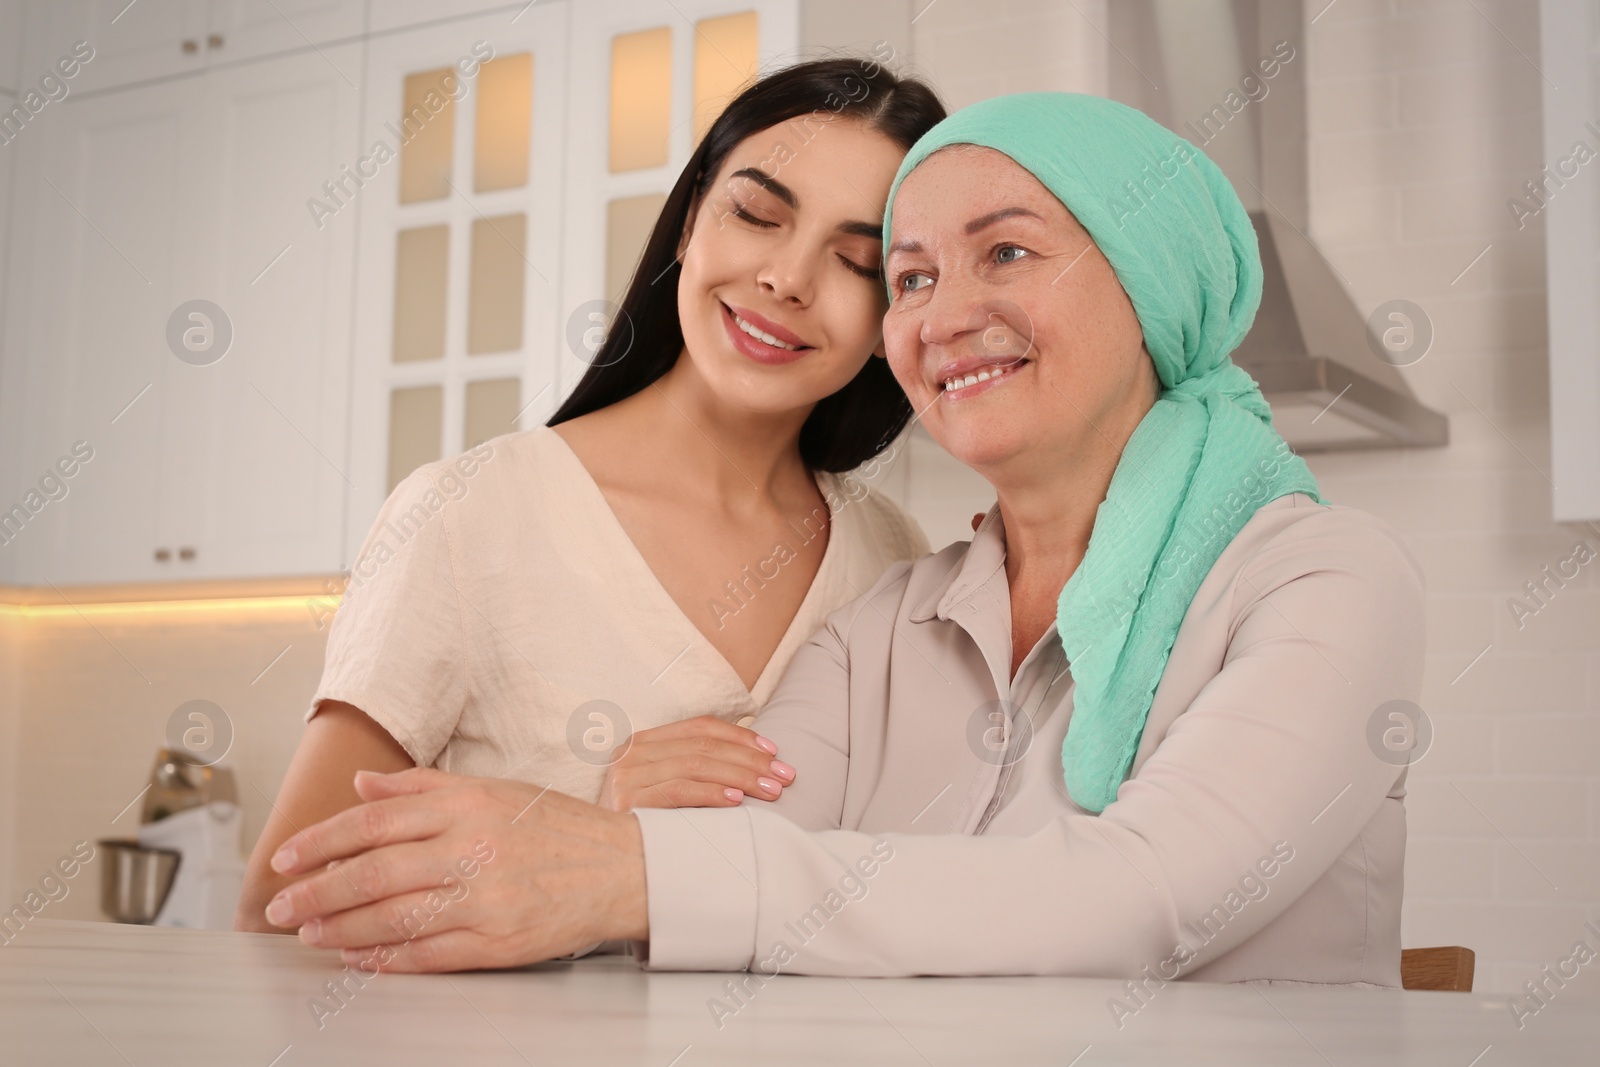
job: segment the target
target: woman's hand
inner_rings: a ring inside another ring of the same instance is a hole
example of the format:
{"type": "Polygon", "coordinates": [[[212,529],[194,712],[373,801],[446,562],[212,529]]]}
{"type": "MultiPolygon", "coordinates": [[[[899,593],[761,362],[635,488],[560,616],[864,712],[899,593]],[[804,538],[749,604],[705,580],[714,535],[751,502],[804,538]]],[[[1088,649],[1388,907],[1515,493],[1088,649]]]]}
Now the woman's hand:
{"type": "Polygon", "coordinates": [[[271,869],[296,880],[276,895],[266,909],[274,927],[296,929],[309,946],[345,949],[344,960],[372,978],[378,971],[433,972],[516,966],[571,954],[602,939],[648,939],[648,903],[642,837],[635,817],[609,812],[548,789],[512,780],[456,777],[433,769],[414,769],[395,774],[358,773],[354,786],[363,803],[293,835],[271,856],[271,869]]]}
{"type": "Polygon", "coordinates": [[[746,795],[774,801],[795,777],[795,769],[776,759],[777,746],[749,729],[705,715],[640,731],[632,736],[626,751],[610,765],[599,803],[604,808],[623,813],[637,807],[735,807],[746,795]]]}

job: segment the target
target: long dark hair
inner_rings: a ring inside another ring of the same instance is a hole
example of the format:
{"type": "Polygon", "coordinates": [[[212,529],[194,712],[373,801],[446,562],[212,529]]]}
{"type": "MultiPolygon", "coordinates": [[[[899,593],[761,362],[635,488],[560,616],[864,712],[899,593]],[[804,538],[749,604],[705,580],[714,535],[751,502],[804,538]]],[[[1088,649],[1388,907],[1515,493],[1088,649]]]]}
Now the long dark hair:
{"type": "MultiPolygon", "coordinates": [[[[547,423],[552,426],[613,404],[646,388],[672,368],[684,345],[676,301],[681,269],[676,253],[690,216],[709,189],[730,151],[749,136],[792,119],[814,115],[848,116],[864,122],[906,149],[947,114],[934,92],[919,80],[898,77],[872,59],[834,58],[803,63],[774,72],[751,85],[726,107],[693,153],[663,206],[616,316],[632,329],[611,329],[577,386],[547,423]]],[[[802,460],[811,470],[849,471],[882,451],[907,424],[912,408],[883,359],[871,358],[846,386],[817,403],[803,425],[798,442],[802,460]]]]}

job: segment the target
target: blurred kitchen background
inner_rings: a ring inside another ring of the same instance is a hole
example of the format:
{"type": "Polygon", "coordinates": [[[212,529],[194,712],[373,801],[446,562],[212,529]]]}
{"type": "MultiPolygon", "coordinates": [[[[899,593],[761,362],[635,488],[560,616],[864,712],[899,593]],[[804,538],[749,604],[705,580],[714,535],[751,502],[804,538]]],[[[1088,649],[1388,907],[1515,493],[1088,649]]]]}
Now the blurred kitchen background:
{"type": "MultiPolygon", "coordinates": [[[[529,4],[424,0],[0,0],[0,902],[9,911],[80,841],[132,836],[149,812],[152,763],[174,732],[199,729],[231,781],[204,787],[239,802],[241,848],[254,842],[302,728],[344,572],[387,490],[416,465],[546,418],[582,371],[590,314],[620,292],[664,194],[717,109],[756,71],[845,49],[930,79],[952,109],[1000,93],[1057,89],[1109,95],[1146,109],[1219,160],[1255,217],[1269,271],[1261,320],[1240,354],[1332,499],[1385,517],[1420,558],[1429,578],[1428,750],[1411,771],[1404,941],[1409,945],[1467,944],[1478,952],[1478,989],[1512,992],[1600,919],[1600,578],[1600,358],[1595,341],[1600,241],[1599,9],[1579,0],[549,0],[529,4]]],[[[918,516],[936,547],[969,534],[969,517],[991,503],[985,485],[912,430],[875,482],[918,516]]],[[[99,856],[41,915],[100,919],[99,856]]]]}

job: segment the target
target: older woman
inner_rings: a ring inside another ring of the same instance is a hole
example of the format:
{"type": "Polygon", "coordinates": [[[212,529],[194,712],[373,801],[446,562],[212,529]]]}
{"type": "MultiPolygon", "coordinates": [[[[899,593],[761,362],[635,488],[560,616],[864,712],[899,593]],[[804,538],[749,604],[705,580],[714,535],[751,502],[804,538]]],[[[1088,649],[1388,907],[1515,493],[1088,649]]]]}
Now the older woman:
{"type": "Polygon", "coordinates": [[[1423,657],[1418,567],[1377,520],[1320,502],[1313,477],[1277,436],[1255,383],[1228,360],[1259,304],[1261,273],[1252,226],[1224,177],[1199,151],[1137,112],[1095,97],[1041,94],[994,99],[950,117],[918,142],[899,169],[884,222],[891,301],[884,332],[893,370],[936,440],[994,484],[998,502],[966,542],[890,571],[801,648],[759,722],[799,773],[776,805],[613,814],[523,786],[416,771],[357,780],[369,804],[291,839],[275,863],[302,872],[333,858],[355,857],[286,891],[285,902],[310,943],[346,947],[349,961],[410,971],[510,964],[560,955],[602,938],[639,938],[652,968],[839,974],[1060,974],[1138,976],[1147,988],[1178,976],[1398,985],[1404,771],[1370,750],[1368,724],[1392,702],[1417,698],[1423,657]],[[440,871],[485,841],[496,856],[445,900],[440,871]],[[408,916],[428,923],[396,939],[408,916]]]}

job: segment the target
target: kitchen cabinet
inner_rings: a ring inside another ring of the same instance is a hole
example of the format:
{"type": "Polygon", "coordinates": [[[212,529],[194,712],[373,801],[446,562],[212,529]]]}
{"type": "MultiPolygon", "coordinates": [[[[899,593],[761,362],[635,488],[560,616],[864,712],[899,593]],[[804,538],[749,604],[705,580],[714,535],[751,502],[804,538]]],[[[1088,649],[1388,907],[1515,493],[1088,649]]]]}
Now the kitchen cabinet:
{"type": "MultiPolygon", "coordinates": [[[[332,43],[352,43],[363,34],[366,4],[357,0],[209,0],[205,50],[212,65],[255,59],[270,55],[323,48],[332,43]]],[[[359,81],[359,63],[340,63],[344,74],[353,81],[359,81]]]]}
{"type": "Polygon", "coordinates": [[[7,541],[0,553],[8,585],[151,578],[157,533],[161,424],[167,390],[154,388],[166,367],[158,339],[175,284],[175,246],[182,221],[179,161],[185,158],[187,92],[169,84],[63,106],[27,130],[16,159],[13,224],[8,251],[5,423],[15,428],[0,502],[7,541]],[[87,443],[90,459],[65,484],[66,496],[51,500],[45,479],[78,440],[87,443]],[[34,515],[26,495],[37,491],[47,500],[34,515]]]}
{"type": "Polygon", "coordinates": [[[96,49],[61,100],[51,100],[4,149],[12,166],[0,396],[0,584],[39,586],[332,574],[347,568],[388,491],[415,466],[546,419],[582,374],[593,309],[621,292],[666,192],[707,124],[745,81],[800,47],[797,0],[621,0],[603,5],[381,4],[369,12],[344,0],[143,0],[26,5],[20,85],[83,40],[96,49]],[[220,48],[173,47],[217,30],[220,48]],[[193,353],[182,340],[209,336],[214,349],[193,353]]]}
{"type": "Polygon", "coordinates": [[[30,130],[15,178],[13,221],[6,345],[9,417],[20,423],[0,510],[23,500],[79,440],[94,454],[1,548],[11,584],[38,585],[325,573],[339,570],[353,227],[312,227],[304,203],[354,152],[359,96],[338,68],[359,69],[359,46],[349,45],[71,100],[30,130]],[[197,298],[215,303],[233,340],[215,362],[184,362],[168,343],[168,324],[178,306],[197,298]]]}
{"type": "MultiPolygon", "coordinates": [[[[22,72],[23,79],[35,78],[80,40],[89,43],[95,54],[71,87],[80,92],[104,90],[155,79],[198,73],[210,67],[281,53],[312,50],[335,42],[355,40],[363,33],[364,16],[362,0],[139,0],[50,0],[49,4],[36,1],[28,6],[29,38],[28,55],[40,70],[22,72]]],[[[358,65],[346,73],[354,81],[359,71],[358,65]]]]}
{"type": "Polygon", "coordinates": [[[356,292],[351,420],[352,464],[345,560],[352,559],[390,488],[418,465],[532,423],[551,403],[552,350],[559,336],[563,198],[561,161],[567,145],[569,4],[537,4],[520,13],[513,9],[371,38],[367,57],[360,189],[341,203],[328,199],[330,227],[359,214],[359,275],[356,292]]]}
{"type": "Polygon", "coordinates": [[[164,420],[163,450],[170,476],[162,544],[195,546],[203,555],[192,561],[195,576],[218,577],[329,573],[341,569],[340,524],[348,479],[345,438],[351,301],[354,278],[354,224],[315,226],[305,204],[354,157],[360,94],[342,72],[359,70],[359,46],[350,44],[208,74],[196,142],[210,164],[190,201],[190,272],[175,300],[210,299],[232,320],[232,349],[214,365],[194,366],[169,358],[166,369],[173,409],[164,420]]]}

